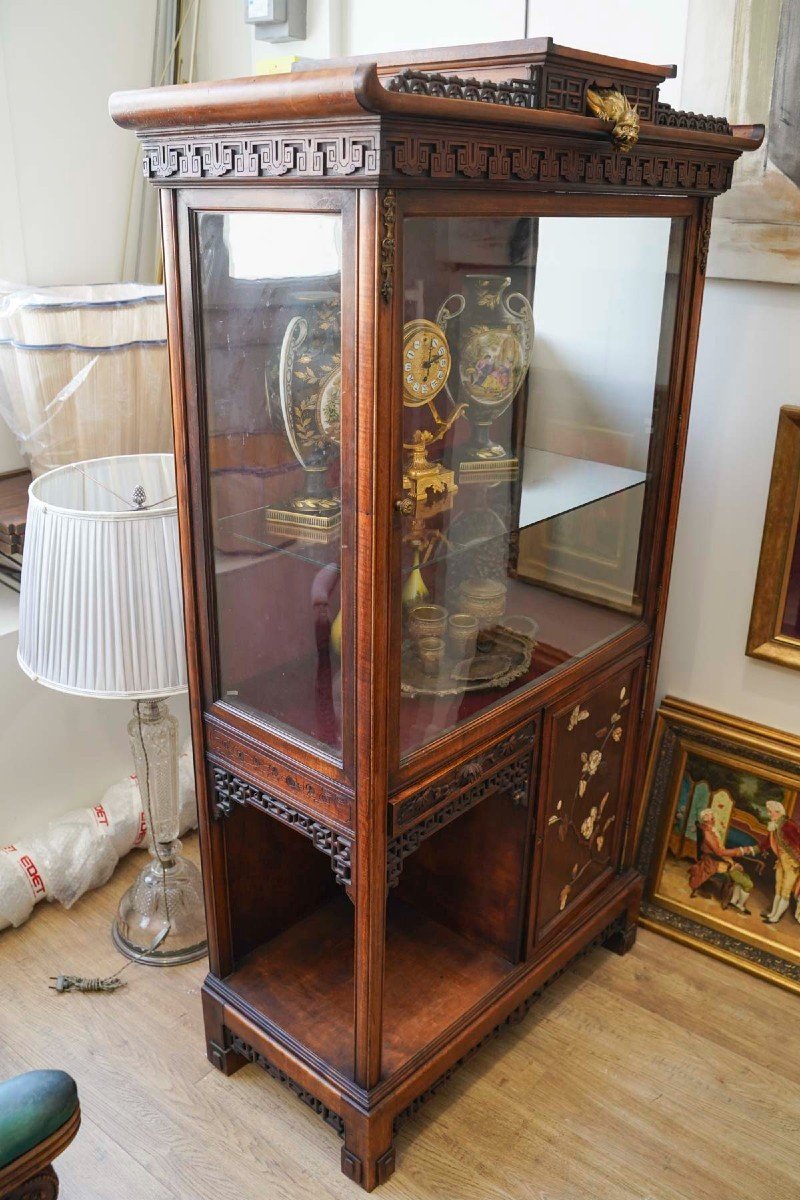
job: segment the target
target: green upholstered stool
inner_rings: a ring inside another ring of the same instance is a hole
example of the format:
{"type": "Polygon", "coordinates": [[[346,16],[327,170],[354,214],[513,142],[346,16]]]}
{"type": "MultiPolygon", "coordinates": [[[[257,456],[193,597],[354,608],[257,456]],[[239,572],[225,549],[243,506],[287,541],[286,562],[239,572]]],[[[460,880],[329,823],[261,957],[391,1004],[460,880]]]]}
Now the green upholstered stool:
{"type": "Polygon", "coordinates": [[[58,1179],[50,1164],[74,1138],[80,1123],[80,1110],[76,1084],[68,1074],[55,1070],[41,1070],[27,1073],[0,1083],[0,1200],[54,1200],[58,1193],[58,1179]]]}

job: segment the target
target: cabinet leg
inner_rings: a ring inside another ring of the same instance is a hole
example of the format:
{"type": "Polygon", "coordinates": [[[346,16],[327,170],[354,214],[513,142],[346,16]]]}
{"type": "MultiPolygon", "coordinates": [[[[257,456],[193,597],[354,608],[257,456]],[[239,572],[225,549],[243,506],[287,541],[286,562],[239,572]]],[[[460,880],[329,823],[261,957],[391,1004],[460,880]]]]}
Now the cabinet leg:
{"type": "Polygon", "coordinates": [[[610,935],[603,944],[608,949],[621,956],[627,954],[634,946],[636,939],[638,927],[638,905],[633,909],[628,909],[625,914],[624,923],[610,935]]]}
{"type": "Polygon", "coordinates": [[[344,1145],[341,1152],[341,1169],[345,1176],[369,1192],[389,1179],[395,1168],[395,1151],[393,1143],[392,1119],[381,1116],[372,1118],[360,1117],[346,1118],[344,1145]]]}
{"type": "Polygon", "coordinates": [[[226,1038],[223,1022],[223,1007],[218,1001],[204,992],[202,996],[207,1053],[208,1061],[226,1076],[230,1076],[246,1064],[246,1060],[226,1045],[226,1038]]]}

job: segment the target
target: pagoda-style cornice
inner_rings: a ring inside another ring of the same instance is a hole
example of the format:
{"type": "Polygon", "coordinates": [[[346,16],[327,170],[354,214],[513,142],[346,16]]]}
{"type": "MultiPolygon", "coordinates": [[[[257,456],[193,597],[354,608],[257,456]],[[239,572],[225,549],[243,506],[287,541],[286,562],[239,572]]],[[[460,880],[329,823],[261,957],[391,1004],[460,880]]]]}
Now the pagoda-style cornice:
{"type": "MultiPolygon", "coordinates": [[[[223,178],[254,182],[278,179],[383,184],[429,179],[456,184],[520,185],[536,189],[560,187],[649,192],[716,194],[730,186],[733,164],[741,152],[758,147],[764,134],[761,126],[731,127],[722,119],[683,114],[657,102],[657,87],[643,103],[655,119],[643,120],[635,91],[612,89],[613,79],[584,64],[583,111],[541,106],[555,95],[522,78],[496,83],[414,70],[391,76],[374,62],[297,71],[290,74],[115,93],[110,102],[111,115],[118,125],[136,130],[144,145],[144,172],[155,184],[174,185],[214,182],[223,178]],[[620,104],[633,122],[632,128],[618,113],[620,104]]],[[[664,67],[652,69],[662,79],[664,67]]]]}

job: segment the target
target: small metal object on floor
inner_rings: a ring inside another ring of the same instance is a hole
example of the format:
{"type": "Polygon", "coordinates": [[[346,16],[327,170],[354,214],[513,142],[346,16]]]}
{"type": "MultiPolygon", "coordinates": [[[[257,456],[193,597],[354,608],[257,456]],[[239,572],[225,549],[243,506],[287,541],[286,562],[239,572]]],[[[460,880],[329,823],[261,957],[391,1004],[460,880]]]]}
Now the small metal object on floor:
{"type": "Polygon", "coordinates": [[[156,937],[151,945],[140,954],[130,958],[117,974],[104,977],[89,977],[61,974],[51,977],[50,989],[61,993],[75,991],[86,993],[105,992],[111,992],[125,986],[127,982],[120,979],[125,970],[136,962],[145,960],[148,956],[154,953],[166,940],[170,932],[170,926],[166,926],[156,937]]]}

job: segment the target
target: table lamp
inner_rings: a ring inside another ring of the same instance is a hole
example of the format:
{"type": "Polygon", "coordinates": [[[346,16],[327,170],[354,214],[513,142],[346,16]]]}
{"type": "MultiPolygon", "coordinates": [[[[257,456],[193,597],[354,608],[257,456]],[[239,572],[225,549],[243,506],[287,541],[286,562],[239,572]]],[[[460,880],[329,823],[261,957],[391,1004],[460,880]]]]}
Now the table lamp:
{"type": "Polygon", "coordinates": [[[134,700],[134,713],[128,728],[153,858],[122,898],[112,930],[115,943],[125,956],[150,964],[169,965],[198,959],[207,951],[201,878],[196,866],[181,856],[178,816],[178,721],[169,711],[166,697],[187,689],[174,463],[169,454],[143,454],[91,460],[60,467],[40,476],[30,486],[20,601],[19,664],[30,677],[46,686],[76,695],[134,700]]]}

